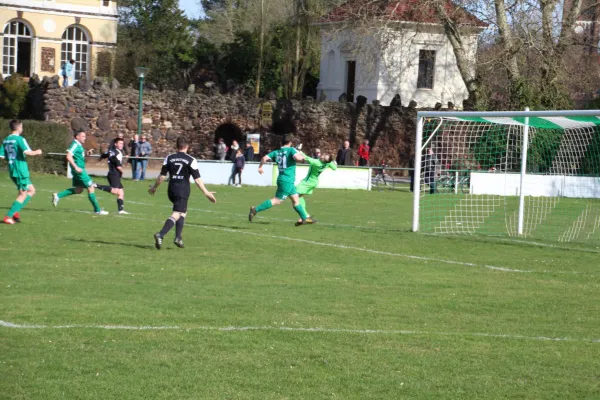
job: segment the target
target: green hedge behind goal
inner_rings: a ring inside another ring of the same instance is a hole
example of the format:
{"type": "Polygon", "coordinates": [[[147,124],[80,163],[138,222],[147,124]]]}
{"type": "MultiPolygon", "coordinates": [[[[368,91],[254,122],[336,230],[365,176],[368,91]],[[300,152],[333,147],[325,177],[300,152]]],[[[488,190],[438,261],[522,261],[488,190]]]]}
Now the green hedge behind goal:
{"type": "Polygon", "coordinates": [[[419,113],[415,173],[421,185],[415,185],[415,202],[413,230],[441,234],[474,234],[528,238],[553,241],[600,244],[600,116],[600,111],[542,112],[452,113],[430,112],[419,113]]]}

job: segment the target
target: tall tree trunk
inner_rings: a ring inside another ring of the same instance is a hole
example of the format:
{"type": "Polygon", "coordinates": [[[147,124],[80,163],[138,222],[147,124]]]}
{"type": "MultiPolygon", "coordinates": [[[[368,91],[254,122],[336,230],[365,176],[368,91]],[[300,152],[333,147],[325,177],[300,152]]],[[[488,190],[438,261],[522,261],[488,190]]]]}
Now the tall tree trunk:
{"type": "Polygon", "coordinates": [[[469,94],[468,101],[468,108],[476,106],[478,99],[478,93],[480,86],[480,82],[476,75],[475,60],[468,53],[463,36],[459,29],[459,27],[446,12],[445,2],[437,0],[435,3],[437,13],[442,23],[445,33],[451,44],[456,59],[459,72],[469,94]]]}
{"type": "Polygon", "coordinates": [[[570,106],[566,91],[559,81],[559,75],[564,59],[564,55],[567,48],[571,43],[573,27],[581,11],[582,0],[573,0],[568,13],[563,15],[561,31],[557,39],[554,36],[554,31],[553,16],[557,8],[558,0],[540,0],[540,7],[542,14],[542,49],[541,76],[541,101],[542,105],[548,108],[564,108],[570,106]]]}
{"type": "Polygon", "coordinates": [[[260,29],[259,55],[258,69],[257,74],[255,93],[255,98],[259,98],[260,92],[261,81],[263,64],[264,52],[264,32],[265,28],[264,23],[264,1],[266,0],[261,0],[261,6],[260,29]]]}
{"type": "Polygon", "coordinates": [[[496,13],[496,22],[498,27],[498,31],[505,55],[507,58],[507,63],[506,67],[509,79],[513,86],[517,84],[521,77],[519,67],[517,61],[517,55],[518,49],[512,34],[512,31],[507,19],[507,13],[504,0],[494,0],[494,4],[496,13]]]}
{"type": "Polygon", "coordinates": [[[300,56],[301,40],[300,38],[301,34],[301,30],[299,20],[299,16],[297,16],[296,26],[295,55],[293,73],[292,92],[292,96],[296,95],[298,91],[298,80],[300,72],[299,70],[300,60],[300,56]]]}

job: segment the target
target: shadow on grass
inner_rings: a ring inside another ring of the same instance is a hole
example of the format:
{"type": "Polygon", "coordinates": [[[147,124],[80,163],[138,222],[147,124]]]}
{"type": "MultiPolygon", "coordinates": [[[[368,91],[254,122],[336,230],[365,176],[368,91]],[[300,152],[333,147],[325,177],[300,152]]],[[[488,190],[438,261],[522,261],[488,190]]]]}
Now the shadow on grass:
{"type": "Polygon", "coordinates": [[[225,225],[218,224],[198,223],[190,223],[186,222],[185,226],[191,226],[205,228],[219,228],[233,230],[248,230],[248,228],[239,226],[225,225]]]}
{"type": "MultiPolygon", "coordinates": [[[[151,249],[155,249],[154,245],[142,245],[133,243],[121,242],[113,242],[101,240],[90,240],[78,238],[76,239],[67,239],[72,242],[77,242],[93,244],[98,244],[114,246],[121,246],[132,247],[146,250],[151,249]]],[[[152,238],[149,238],[149,242],[150,240],[152,238]]]]}

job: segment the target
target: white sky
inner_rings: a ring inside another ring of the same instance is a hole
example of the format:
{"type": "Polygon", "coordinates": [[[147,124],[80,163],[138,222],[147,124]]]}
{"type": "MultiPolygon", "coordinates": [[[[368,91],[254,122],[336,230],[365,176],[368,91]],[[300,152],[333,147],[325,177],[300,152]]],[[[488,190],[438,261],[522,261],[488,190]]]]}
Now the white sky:
{"type": "Polygon", "coordinates": [[[190,18],[197,18],[205,15],[201,8],[199,0],[179,0],[180,7],[186,14],[190,18]]]}

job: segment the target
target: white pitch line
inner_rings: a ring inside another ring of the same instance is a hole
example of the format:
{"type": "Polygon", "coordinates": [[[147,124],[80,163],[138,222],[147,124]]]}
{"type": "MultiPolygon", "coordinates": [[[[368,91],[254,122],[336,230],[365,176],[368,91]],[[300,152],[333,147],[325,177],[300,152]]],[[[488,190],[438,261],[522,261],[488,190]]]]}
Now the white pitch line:
{"type": "MultiPolygon", "coordinates": [[[[242,231],[235,229],[202,225],[191,223],[186,223],[186,226],[210,230],[242,234],[250,236],[267,238],[271,239],[284,240],[314,245],[317,246],[329,247],[347,250],[353,250],[361,252],[367,252],[373,254],[404,258],[428,262],[433,262],[470,267],[477,268],[482,268],[499,271],[518,273],[532,273],[538,271],[528,270],[521,270],[482,264],[433,258],[400,253],[396,253],[376,250],[367,248],[309,240],[299,238],[242,231]]],[[[118,215],[119,218],[153,222],[154,220],[142,218],[118,215]]],[[[543,271],[547,273],[552,271],[543,271]]]]}
{"type": "Polygon", "coordinates": [[[440,332],[409,330],[358,329],[310,327],[312,328],[298,327],[274,326],[227,326],[223,327],[203,326],[152,326],[144,325],[140,326],[122,325],[91,325],[79,324],[57,325],[25,324],[18,324],[0,320],[0,326],[5,328],[18,329],[56,330],[65,329],[123,330],[128,331],[176,330],[181,331],[207,331],[230,332],[270,331],[293,332],[320,333],[378,334],[383,335],[412,335],[435,336],[452,336],[475,337],[543,341],[600,343],[600,339],[559,337],[541,336],[531,336],[511,334],[500,334],[477,332],[440,332]]]}

